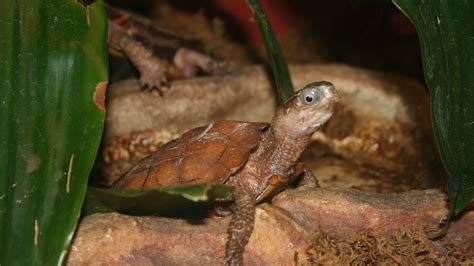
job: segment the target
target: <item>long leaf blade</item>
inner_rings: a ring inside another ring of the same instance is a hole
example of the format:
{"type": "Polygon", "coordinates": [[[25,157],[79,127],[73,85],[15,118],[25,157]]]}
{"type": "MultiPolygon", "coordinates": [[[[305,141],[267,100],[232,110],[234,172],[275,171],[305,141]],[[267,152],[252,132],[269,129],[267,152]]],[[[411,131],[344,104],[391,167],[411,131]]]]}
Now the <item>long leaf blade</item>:
{"type": "Polygon", "coordinates": [[[107,80],[107,23],[104,3],[97,3],[87,9],[76,2],[68,0],[30,1],[5,0],[0,2],[0,120],[0,265],[58,265],[63,261],[76,226],[84,197],[88,176],[98,148],[104,117],[100,99],[107,80]]]}
{"type": "Polygon", "coordinates": [[[472,18],[474,11],[474,1],[460,1],[438,0],[427,1],[417,0],[394,0],[395,4],[410,18],[417,30],[420,39],[425,77],[431,96],[431,106],[433,127],[442,160],[450,176],[448,187],[451,200],[451,214],[457,214],[470,202],[474,199],[474,162],[472,158],[474,151],[474,24],[472,18]]]}
{"type": "Polygon", "coordinates": [[[260,29],[264,40],[265,46],[272,70],[275,81],[278,101],[280,104],[290,97],[294,94],[291,78],[286,61],[282,52],[278,41],[266,17],[259,0],[247,0],[247,2],[254,14],[256,22],[260,29]]]}

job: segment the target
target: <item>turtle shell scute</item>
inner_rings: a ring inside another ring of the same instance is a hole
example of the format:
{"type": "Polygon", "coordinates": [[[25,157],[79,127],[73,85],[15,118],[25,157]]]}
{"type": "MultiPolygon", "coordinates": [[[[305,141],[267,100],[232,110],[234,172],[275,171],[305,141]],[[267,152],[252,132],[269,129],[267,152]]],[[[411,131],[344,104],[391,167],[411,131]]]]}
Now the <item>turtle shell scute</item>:
{"type": "Polygon", "coordinates": [[[268,123],[255,123],[226,120],[221,120],[206,126],[189,130],[179,138],[161,146],[156,152],[142,160],[127,173],[119,179],[113,187],[121,189],[146,189],[172,187],[188,184],[215,183],[225,183],[229,177],[239,171],[246,162],[250,154],[258,145],[262,131],[267,127],[268,123]]]}

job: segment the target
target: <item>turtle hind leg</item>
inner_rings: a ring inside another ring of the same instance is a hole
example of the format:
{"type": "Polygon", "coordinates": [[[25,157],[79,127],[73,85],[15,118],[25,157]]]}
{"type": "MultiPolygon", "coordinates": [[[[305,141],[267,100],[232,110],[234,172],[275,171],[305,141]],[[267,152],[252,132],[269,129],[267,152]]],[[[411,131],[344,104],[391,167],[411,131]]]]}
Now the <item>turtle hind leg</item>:
{"type": "Polygon", "coordinates": [[[234,196],[235,201],[231,208],[233,215],[227,230],[228,238],[226,249],[226,256],[225,261],[227,265],[243,265],[243,255],[244,249],[253,231],[255,215],[255,197],[246,189],[237,187],[234,196]]]}

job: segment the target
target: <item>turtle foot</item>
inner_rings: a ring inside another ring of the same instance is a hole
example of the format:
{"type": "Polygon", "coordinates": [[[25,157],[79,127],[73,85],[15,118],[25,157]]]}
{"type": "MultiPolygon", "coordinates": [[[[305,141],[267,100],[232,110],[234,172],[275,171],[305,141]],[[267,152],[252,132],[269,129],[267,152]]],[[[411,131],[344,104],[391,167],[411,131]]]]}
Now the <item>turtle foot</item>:
{"type": "Polygon", "coordinates": [[[169,85],[167,77],[165,68],[159,63],[154,61],[150,58],[149,62],[145,62],[139,67],[140,77],[139,81],[142,88],[151,91],[157,90],[162,96],[162,87],[168,87],[169,85]]]}

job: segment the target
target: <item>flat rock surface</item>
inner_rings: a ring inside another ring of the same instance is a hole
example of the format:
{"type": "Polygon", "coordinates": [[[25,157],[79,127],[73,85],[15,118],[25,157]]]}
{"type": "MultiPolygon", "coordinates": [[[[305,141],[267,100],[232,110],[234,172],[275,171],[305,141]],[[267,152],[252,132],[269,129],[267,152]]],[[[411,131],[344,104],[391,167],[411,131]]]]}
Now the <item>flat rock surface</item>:
{"type": "Polygon", "coordinates": [[[271,203],[285,210],[302,225],[308,230],[312,231],[321,226],[325,228],[334,228],[340,234],[350,233],[357,229],[375,229],[390,232],[397,230],[401,227],[412,228],[418,227],[422,228],[435,221],[440,221],[446,213],[446,196],[436,190],[411,191],[404,193],[392,193],[382,194],[365,192],[354,189],[337,189],[322,188],[318,189],[300,189],[286,190],[275,197],[271,203]]]}
{"type": "MultiPolygon", "coordinates": [[[[225,251],[226,229],[230,218],[188,221],[181,219],[158,217],[136,217],[123,215],[115,213],[91,215],[83,219],[72,245],[67,264],[71,265],[110,264],[133,265],[222,265],[225,251]]],[[[308,233],[284,212],[267,204],[263,204],[257,209],[255,228],[244,254],[245,265],[291,265],[296,260],[304,259],[304,255],[309,246],[304,236],[308,233]]]]}
{"type": "MultiPolygon", "coordinates": [[[[330,232],[332,236],[348,239],[352,237],[359,231],[371,231],[387,235],[393,235],[402,230],[414,230],[424,232],[431,232],[439,230],[438,226],[448,212],[447,196],[438,190],[417,190],[401,193],[386,193],[382,194],[366,192],[354,189],[332,189],[328,188],[308,189],[288,189],[273,198],[272,204],[285,210],[301,225],[309,232],[320,230],[330,232]]],[[[451,222],[446,238],[452,243],[467,248],[474,256],[474,210],[466,213],[458,220],[451,222]]],[[[437,241],[429,241],[434,253],[444,252],[438,249],[437,241]]]]}

